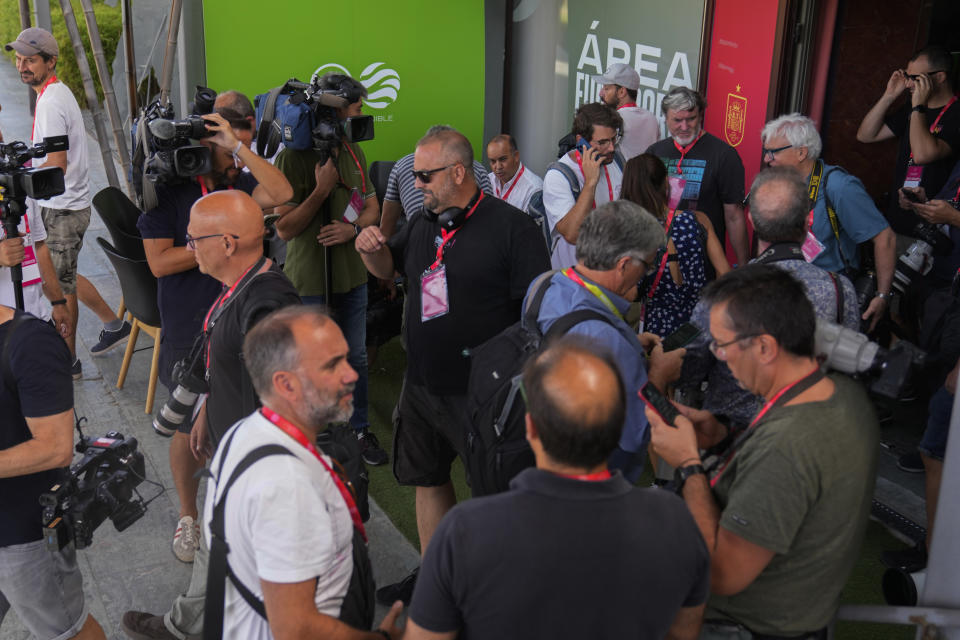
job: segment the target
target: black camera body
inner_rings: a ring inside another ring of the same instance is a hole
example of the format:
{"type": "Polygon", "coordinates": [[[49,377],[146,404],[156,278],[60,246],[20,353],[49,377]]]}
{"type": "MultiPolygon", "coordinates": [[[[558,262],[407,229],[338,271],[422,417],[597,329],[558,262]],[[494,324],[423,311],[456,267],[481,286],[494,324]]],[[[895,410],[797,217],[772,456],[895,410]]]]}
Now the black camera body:
{"type": "Polygon", "coordinates": [[[40,496],[40,503],[43,507],[43,536],[49,551],[58,551],[73,539],[78,550],[88,547],[92,544],[93,532],[109,517],[118,531],[123,531],[145,514],[146,506],[134,490],[145,478],[145,463],[143,454],[137,450],[138,442],[134,437],[125,437],[114,430],[96,438],[83,437],[76,450],[84,454],[81,460],[70,467],[68,477],[40,496]]]}
{"type": "Polygon", "coordinates": [[[206,379],[206,370],[205,361],[206,345],[205,334],[201,334],[196,340],[189,355],[176,363],[173,368],[171,379],[176,386],[167,401],[159,410],[153,420],[153,428],[159,434],[166,437],[172,436],[182,423],[191,415],[200,395],[207,392],[209,388],[206,379]]]}
{"type": "Polygon", "coordinates": [[[0,188],[2,188],[2,200],[22,200],[27,197],[42,200],[62,194],[65,190],[63,170],[58,167],[25,168],[23,165],[29,160],[44,156],[48,153],[68,150],[68,136],[46,137],[43,142],[30,146],[23,142],[0,143],[0,188]]]}

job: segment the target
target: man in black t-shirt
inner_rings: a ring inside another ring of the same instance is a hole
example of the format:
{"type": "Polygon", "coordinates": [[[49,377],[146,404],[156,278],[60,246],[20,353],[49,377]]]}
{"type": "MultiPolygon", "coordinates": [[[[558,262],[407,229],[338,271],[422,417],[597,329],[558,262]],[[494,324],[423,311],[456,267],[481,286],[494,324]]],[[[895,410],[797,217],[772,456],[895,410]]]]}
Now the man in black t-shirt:
{"type": "Polygon", "coordinates": [[[71,543],[59,551],[48,551],[42,535],[42,509],[38,498],[63,478],[63,468],[71,463],[73,455],[73,387],[71,373],[72,360],[65,342],[52,327],[28,314],[0,305],[0,447],[0,552],[0,623],[11,608],[34,636],[44,638],[82,636],[88,638],[105,638],[102,628],[87,611],[75,549],[71,543]]]}
{"type": "MultiPolygon", "coordinates": [[[[264,224],[260,207],[252,197],[239,190],[213,192],[198,200],[191,210],[186,240],[201,272],[214,278],[224,286],[205,317],[201,328],[207,335],[207,374],[209,393],[195,420],[190,436],[191,449],[198,460],[211,457],[224,433],[236,422],[256,409],[260,405],[241,354],[244,336],[259,320],[279,308],[300,302],[294,287],[273,262],[263,256],[264,224]]],[[[162,617],[139,611],[129,611],[124,614],[121,627],[128,635],[135,638],[179,638],[202,633],[209,550],[202,535],[195,556],[190,585],[185,593],[178,597],[170,611],[162,617]]]]}
{"type": "MultiPolygon", "coordinates": [[[[473,151],[469,141],[456,130],[446,128],[429,131],[417,144],[413,161],[417,187],[424,194],[424,209],[418,212],[387,242],[377,225],[363,228],[355,244],[369,271],[378,278],[392,278],[396,269],[411,282],[405,309],[405,332],[408,360],[405,383],[398,405],[393,470],[400,484],[416,486],[418,531],[422,550],[426,550],[437,523],[456,502],[449,471],[455,456],[464,451],[465,433],[460,419],[464,409],[469,369],[468,352],[518,320],[522,301],[531,280],[551,267],[539,227],[526,214],[499,199],[486,196],[478,188],[472,171],[473,151]]],[[[385,598],[390,601],[409,598],[408,592],[385,598]]]]}
{"type": "Polygon", "coordinates": [[[864,117],[857,132],[858,141],[866,143],[880,142],[896,136],[899,140],[898,152],[890,201],[887,208],[888,221],[897,233],[912,235],[913,227],[921,220],[916,214],[902,207],[899,201],[899,192],[902,188],[913,189],[922,186],[926,194],[937,194],[945,184],[960,150],[960,104],[956,104],[951,80],[952,58],[947,50],[938,46],[930,46],[916,53],[909,62],[906,69],[898,69],[893,72],[881,97],[864,117]],[[905,89],[910,93],[910,100],[895,111],[887,113],[905,89]]]}
{"type": "Polygon", "coordinates": [[[526,435],[536,459],[536,469],[526,469],[511,482],[511,491],[458,504],[441,522],[426,553],[411,605],[405,638],[546,638],[694,638],[698,632],[709,590],[709,554],[695,521],[680,499],[666,491],[634,487],[617,472],[608,472],[606,461],[618,443],[625,415],[625,391],[615,360],[599,345],[585,338],[568,336],[527,364],[522,380],[527,402],[526,435]]]}
{"type": "Polygon", "coordinates": [[[662,102],[661,108],[671,137],[654,143],[645,151],[661,158],[666,165],[672,190],[683,191],[678,204],[681,210],[700,210],[707,214],[721,241],[727,236],[739,264],[745,264],[749,258],[748,241],[743,203],[744,195],[744,166],[736,150],[725,142],[703,130],[703,118],[706,102],[700,94],[690,89],[678,87],[670,91],[662,102]]]}

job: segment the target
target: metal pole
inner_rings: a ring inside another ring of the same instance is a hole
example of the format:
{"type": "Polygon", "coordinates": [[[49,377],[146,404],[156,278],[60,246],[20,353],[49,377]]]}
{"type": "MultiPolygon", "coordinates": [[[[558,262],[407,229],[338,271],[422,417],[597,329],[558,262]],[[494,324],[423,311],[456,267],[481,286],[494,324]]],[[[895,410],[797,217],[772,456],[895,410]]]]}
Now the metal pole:
{"type": "Polygon", "coordinates": [[[128,152],[123,131],[123,127],[116,100],[111,73],[107,64],[93,7],[92,0],[81,0],[91,46],[100,82],[103,92],[108,115],[113,132],[113,137],[123,170],[128,195],[133,196],[135,192],[130,180],[132,168],[130,156],[128,152]]]}
{"type": "MultiPolygon", "coordinates": [[[[30,7],[29,0],[19,0],[19,7],[21,23],[21,30],[27,29],[31,26],[30,13],[30,7]]],[[[28,86],[26,88],[28,93],[29,109],[32,116],[35,112],[35,108],[37,96],[36,92],[32,87],[28,86]]]]}
{"type": "Polygon", "coordinates": [[[80,36],[76,20],[69,0],[60,0],[60,4],[69,35],[71,39],[78,67],[82,78],[88,105],[92,114],[106,174],[109,184],[119,189],[120,185],[116,170],[102,113],[98,100],[90,69],[80,36]]]}
{"type": "Polygon", "coordinates": [[[127,84],[128,100],[128,112],[131,123],[138,113],[138,103],[137,86],[135,70],[136,68],[133,35],[133,29],[131,11],[130,0],[123,0],[122,5],[122,17],[125,53],[125,72],[127,84]]]}
{"type": "Polygon", "coordinates": [[[165,103],[169,100],[174,66],[174,61],[177,44],[177,40],[180,22],[180,17],[182,5],[182,0],[172,0],[170,14],[167,27],[167,42],[164,57],[160,83],[161,92],[160,95],[160,102],[165,103]]]}
{"type": "Polygon", "coordinates": [[[34,0],[34,10],[36,26],[47,30],[52,33],[52,21],[49,3],[49,0],[34,0]]]}

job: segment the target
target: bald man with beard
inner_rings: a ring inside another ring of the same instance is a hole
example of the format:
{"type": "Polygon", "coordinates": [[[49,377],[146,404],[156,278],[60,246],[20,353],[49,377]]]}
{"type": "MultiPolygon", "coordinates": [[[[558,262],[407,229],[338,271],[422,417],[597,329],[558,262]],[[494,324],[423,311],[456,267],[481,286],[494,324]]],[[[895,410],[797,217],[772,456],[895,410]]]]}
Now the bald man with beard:
{"type": "MultiPolygon", "coordinates": [[[[212,456],[221,438],[232,425],[258,408],[260,403],[241,355],[244,337],[257,322],[279,308],[301,303],[296,290],[276,264],[263,256],[264,221],[261,208],[251,196],[240,190],[224,190],[211,193],[197,200],[191,209],[186,238],[188,249],[194,253],[199,270],[222,283],[222,290],[205,316],[202,328],[207,338],[207,366],[208,394],[196,418],[190,436],[190,448],[198,461],[212,456]]],[[[120,628],[130,637],[140,639],[179,639],[202,634],[209,550],[202,536],[195,555],[191,581],[186,593],[179,596],[168,613],[162,616],[139,611],[126,611],[120,628]]]]}

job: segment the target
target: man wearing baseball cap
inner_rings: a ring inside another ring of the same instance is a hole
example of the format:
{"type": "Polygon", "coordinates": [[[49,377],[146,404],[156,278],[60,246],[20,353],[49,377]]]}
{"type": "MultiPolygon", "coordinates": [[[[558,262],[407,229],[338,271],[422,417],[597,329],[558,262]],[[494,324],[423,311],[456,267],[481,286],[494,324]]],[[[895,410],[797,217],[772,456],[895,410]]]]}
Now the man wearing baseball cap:
{"type": "Polygon", "coordinates": [[[64,172],[65,190],[63,194],[37,202],[47,234],[47,245],[65,298],[53,301],[54,305],[65,304],[71,320],[67,343],[73,357],[72,376],[78,380],[82,375],[81,365],[76,353],[77,295],[104,323],[99,342],[90,349],[92,355],[99,355],[123,342],[129,335],[131,325],[116,317],[92,284],[77,273],[77,263],[85,232],[89,224],[91,199],[89,187],[87,137],[79,105],[68,87],[57,79],[56,68],[59,52],[58,42],[50,32],[35,26],[21,31],[16,40],[5,45],[6,51],[16,51],[16,65],[22,81],[38,92],[31,138],[34,145],[46,137],[67,136],[69,145],[67,151],[55,151],[33,161],[33,166],[60,167],[64,172]]]}
{"type": "Polygon", "coordinates": [[[598,78],[602,86],[600,93],[600,100],[617,110],[623,121],[623,131],[620,149],[625,161],[640,154],[660,138],[660,128],[656,118],[652,113],[638,106],[636,102],[641,79],[635,69],[625,63],[616,63],[609,66],[605,73],[598,78]]]}

